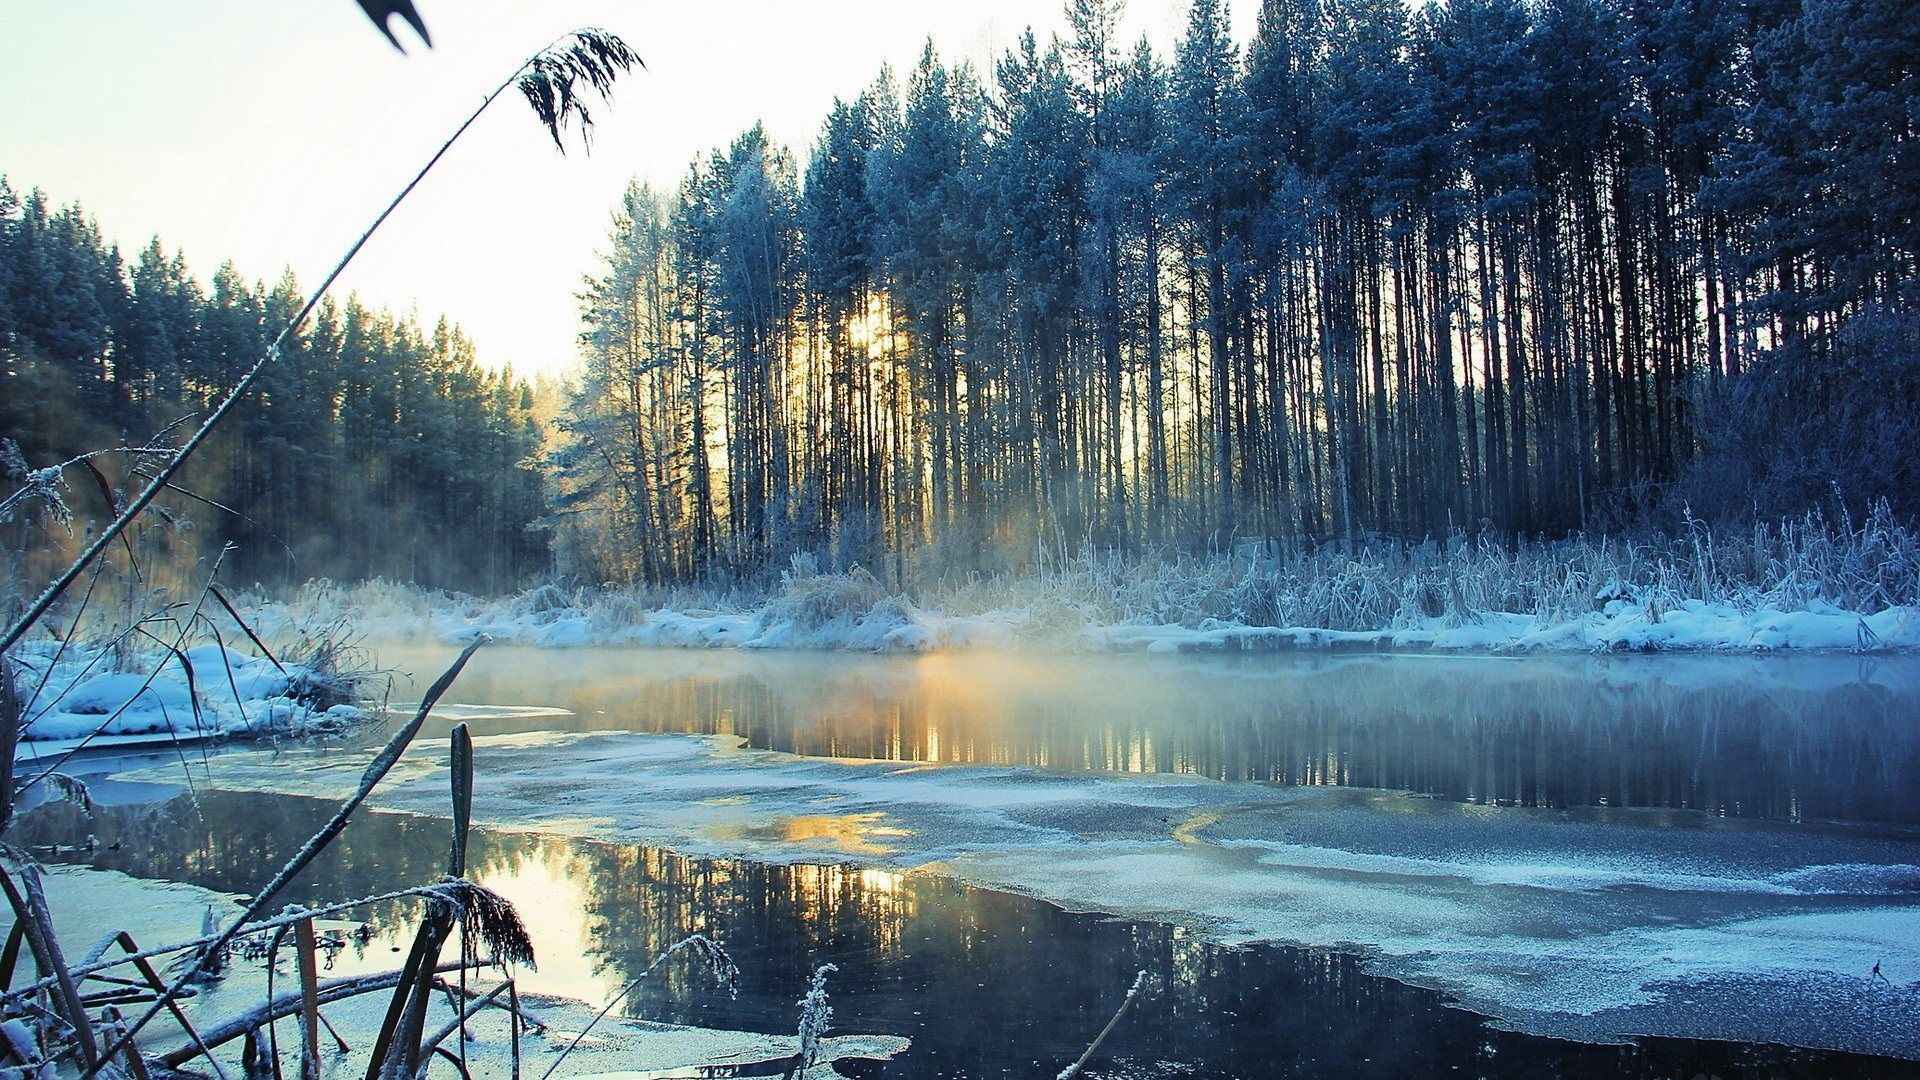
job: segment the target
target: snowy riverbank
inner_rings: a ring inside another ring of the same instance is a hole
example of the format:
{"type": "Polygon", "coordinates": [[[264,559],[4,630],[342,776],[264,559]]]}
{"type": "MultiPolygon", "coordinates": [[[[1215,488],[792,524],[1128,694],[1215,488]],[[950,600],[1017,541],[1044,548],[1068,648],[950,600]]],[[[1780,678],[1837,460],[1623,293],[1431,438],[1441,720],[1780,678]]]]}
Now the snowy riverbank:
{"type": "Polygon", "coordinates": [[[1891,608],[1869,615],[1825,605],[1800,611],[1747,610],[1695,601],[1657,616],[1636,605],[1616,601],[1602,611],[1563,620],[1506,612],[1479,612],[1458,621],[1436,616],[1376,630],[1252,626],[1229,620],[1207,620],[1194,627],[1176,623],[1060,624],[1026,609],[998,610],[970,616],[923,610],[888,601],[864,613],[810,624],[764,609],[742,613],[661,610],[645,613],[636,624],[606,625],[585,611],[570,609],[550,615],[462,618],[449,613],[433,620],[433,636],[454,644],[485,635],[501,641],[548,647],[599,645],[821,649],[884,652],[922,652],[946,649],[1043,647],[1072,651],[1204,652],[1315,649],[1473,651],[1765,651],[1778,649],[1867,650],[1920,648],[1920,608],[1891,608]]]}
{"type": "Polygon", "coordinates": [[[308,590],[294,601],[262,604],[255,613],[268,626],[330,614],[335,607],[371,639],[464,643],[485,635],[499,642],[543,647],[630,646],[689,648],[810,649],[902,653],[973,649],[1150,653],[1318,650],[1471,652],[1766,652],[1779,650],[1900,651],[1920,649],[1920,607],[1902,604],[1860,611],[1812,598],[1796,605],[1679,599],[1671,604],[1620,597],[1593,601],[1592,610],[1519,612],[1480,609],[1431,616],[1407,610],[1372,627],[1351,628],[1323,625],[1263,625],[1227,616],[1182,621],[1127,617],[1105,622],[1100,611],[1055,599],[960,614],[920,605],[894,595],[870,599],[860,579],[841,574],[842,586],[819,584],[824,575],[788,588],[757,605],[720,609],[696,604],[650,607],[644,598],[618,591],[585,590],[571,593],[549,588],[488,601],[374,583],[351,590],[308,590]]]}
{"type": "Polygon", "coordinates": [[[87,740],[109,746],[134,738],[192,741],[223,737],[305,732],[354,722],[362,713],[345,700],[339,678],[306,665],[246,654],[214,643],[171,652],[119,652],[103,646],[34,642],[15,650],[13,679],[24,717],[22,739],[41,746],[87,740]]]}
{"type": "Polygon", "coordinates": [[[1892,651],[1920,649],[1920,536],[1881,508],[1861,522],[1807,517],[1720,531],[1694,523],[1683,533],[1508,543],[1490,536],[1344,547],[1243,548],[1238,554],[1040,552],[1026,569],[996,573],[959,572],[922,557],[889,561],[884,575],[796,554],[778,577],[722,586],[541,586],[510,597],[480,598],[376,581],[347,586],[314,581],[288,597],[249,600],[260,623],[272,634],[304,626],[345,624],[372,640],[496,641],[546,647],[601,645],[896,652],[977,649],[1068,652],[1338,650],[1474,652],[1649,652],[1892,651]]]}

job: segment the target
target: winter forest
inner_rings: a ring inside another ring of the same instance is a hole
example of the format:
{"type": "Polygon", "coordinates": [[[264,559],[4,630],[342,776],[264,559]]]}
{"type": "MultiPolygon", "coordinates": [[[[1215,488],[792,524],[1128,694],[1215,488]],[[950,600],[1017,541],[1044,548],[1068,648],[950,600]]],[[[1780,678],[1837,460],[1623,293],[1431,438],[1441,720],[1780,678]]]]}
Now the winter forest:
{"type": "MultiPolygon", "coordinates": [[[[474,343],[443,319],[431,331],[351,299],[322,307],[250,393],[245,408],[199,465],[181,509],[244,508],[244,513],[193,514],[199,528],[185,535],[154,532],[161,567],[232,544],[235,578],[250,583],[376,577],[484,591],[509,589],[547,566],[545,538],[527,528],[545,512],[543,479],[536,464],[543,438],[531,387],[508,370],[493,373],[476,366],[474,343]],[[367,527],[377,517],[391,528],[367,527]]],[[[166,252],[157,237],[131,261],[103,241],[96,225],[77,204],[55,210],[41,191],[20,196],[0,175],[0,355],[6,358],[0,425],[23,459],[6,464],[17,472],[125,439],[136,443],[212,406],[258,358],[303,300],[290,274],[271,285],[247,282],[229,262],[221,265],[204,291],[180,252],[166,252]]],[[[32,523],[13,522],[22,539],[32,523]]]]}
{"type": "Polygon", "coordinates": [[[797,550],[831,550],[842,565],[931,549],[940,567],[1006,570],[1035,547],[1224,549],[1244,537],[1297,546],[1489,532],[1513,538],[1675,525],[1684,510],[1722,520],[1891,498],[1914,510],[1916,186],[1911,15],[1899,4],[1460,0],[1414,8],[1395,0],[1267,0],[1245,49],[1229,39],[1220,2],[1196,0],[1172,57],[1116,39],[1112,0],[1073,0],[1069,40],[1023,39],[987,72],[945,64],[931,41],[916,67],[836,106],[800,156],[752,129],[691,167],[677,189],[629,191],[583,305],[585,373],[565,408],[555,472],[562,564],[618,580],[664,581],[753,568],[797,550]]]}
{"type": "MultiPolygon", "coordinates": [[[[1172,56],[1116,38],[1116,0],[1072,0],[1066,40],[1023,38],[987,71],[945,63],[931,40],[918,64],[833,107],[812,146],[792,150],[753,128],[690,166],[678,187],[629,189],[581,298],[581,374],[539,409],[531,385],[475,366],[473,343],[444,321],[430,331],[350,300],[321,309],[225,435],[206,498],[248,510],[213,525],[248,581],[377,577],[491,593],[542,578],[648,584],[762,578],[799,551],[888,574],[1020,571],[1040,548],[1138,553],[1407,542],[1457,535],[1545,538],[1870,509],[1881,498],[1913,512],[1918,190],[1912,117],[1911,21],[1898,3],[1459,0],[1416,8],[1393,0],[1266,0],[1251,42],[1231,41],[1220,2],[1196,0],[1172,56]],[[318,505],[350,540],[301,551],[296,520],[318,505]],[[392,532],[351,527],[376,513],[400,523],[392,532]],[[484,521],[485,543],[453,543],[484,521]]],[[[206,291],[157,239],[131,260],[104,243],[83,208],[0,187],[0,343],[9,358],[0,422],[34,463],[114,435],[151,433],[233,381],[299,300],[296,282],[250,283],[224,265],[206,291]]]]}

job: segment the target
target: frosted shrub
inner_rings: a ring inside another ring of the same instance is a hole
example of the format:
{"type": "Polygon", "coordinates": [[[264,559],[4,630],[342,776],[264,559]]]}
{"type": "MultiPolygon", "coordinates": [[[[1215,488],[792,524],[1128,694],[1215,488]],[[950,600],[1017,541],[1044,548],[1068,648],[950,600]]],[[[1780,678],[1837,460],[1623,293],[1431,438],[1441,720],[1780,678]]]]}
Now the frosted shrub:
{"type": "Polygon", "coordinates": [[[1059,593],[1042,591],[1023,607],[1025,616],[1022,625],[1022,634],[1031,641],[1071,641],[1092,621],[1083,603],[1059,593]]]}
{"type": "Polygon", "coordinates": [[[1442,541],[1411,545],[1383,542],[1348,552],[1332,545],[1254,561],[1224,555],[1146,554],[1132,560],[1090,547],[1044,571],[968,578],[953,586],[925,582],[915,596],[920,606],[962,616],[1000,609],[1073,609],[1097,621],[1197,624],[1209,619],[1348,630],[1377,629],[1437,615],[1458,626],[1495,611],[1529,613],[1543,620],[1563,620],[1602,610],[1613,599],[1672,609],[1692,600],[1751,609],[1760,605],[1798,611],[1816,602],[1867,612],[1920,603],[1920,537],[1880,502],[1864,522],[1830,521],[1818,513],[1741,530],[1715,530],[1694,519],[1676,536],[1586,537],[1508,545],[1493,537],[1456,533],[1442,541]]]}
{"type": "Polygon", "coordinates": [[[553,584],[547,583],[536,587],[516,597],[510,608],[515,613],[551,618],[558,613],[572,609],[575,605],[574,598],[553,584]]]}
{"type": "MultiPolygon", "coordinates": [[[[329,621],[351,617],[359,621],[419,619],[429,615],[452,599],[450,594],[376,578],[348,585],[321,578],[309,581],[296,590],[288,606],[310,619],[329,621]]],[[[261,606],[269,603],[263,598],[249,595],[242,598],[249,606],[261,606]]]]}
{"type": "Polygon", "coordinates": [[[783,574],[780,591],[768,600],[759,619],[764,627],[788,622],[801,629],[816,629],[838,619],[856,620],[867,613],[888,594],[872,574],[857,566],[843,573],[820,573],[814,558],[806,553],[792,556],[790,569],[783,574]]]}
{"type": "Polygon", "coordinates": [[[650,612],[660,606],[648,595],[631,590],[622,589],[591,593],[587,597],[587,616],[592,626],[601,631],[612,631],[638,625],[644,621],[650,612]]]}

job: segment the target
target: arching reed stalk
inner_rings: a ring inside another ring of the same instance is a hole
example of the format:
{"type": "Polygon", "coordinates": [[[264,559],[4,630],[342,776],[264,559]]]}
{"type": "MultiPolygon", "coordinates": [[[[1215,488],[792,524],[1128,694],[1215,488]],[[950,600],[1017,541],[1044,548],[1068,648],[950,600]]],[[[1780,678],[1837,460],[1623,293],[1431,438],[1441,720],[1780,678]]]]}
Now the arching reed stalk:
{"type": "MultiPolygon", "coordinates": [[[[436,702],[450,687],[474,652],[488,641],[484,637],[463,650],[448,669],[428,688],[413,719],[398,728],[366,767],[355,792],[346,799],[329,819],[277,873],[251,897],[242,913],[200,950],[152,1005],[148,1007],[106,1051],[90,1059],[81,1080],[88,1080],[100,1071],[100,1067],[180,995],[181,991],[246,928],[247,924],[261,917],[274,897],[302,872],[315,858],[343,832],[352,813],[357,810],[396,763],[424,723],[436,702]]],[[[66,970],[63,964],[43,970],[66,970]]]]}
{"type": "Polygon", "coordinates": [[[369,225],[276,336],[266,351],[229,391],[199,428],[150,477],[147,484],[8,628],[0,642],[0,655],[12,648],[101,553],[145,510],[160,492],[169,488],[173,477],[254,384],[263,370],[279,356],[283,343],[294,334],[366,243],[463,135],[500,95],[516,85],[564,154],[563,128],[575,126],[586,147],[593,119],[586,105],[591,97],[606,100],[618,76],[644,64],[618,36],[598,28],[582,28],[560,38],[522,61],[478,106],[369,225]]]}

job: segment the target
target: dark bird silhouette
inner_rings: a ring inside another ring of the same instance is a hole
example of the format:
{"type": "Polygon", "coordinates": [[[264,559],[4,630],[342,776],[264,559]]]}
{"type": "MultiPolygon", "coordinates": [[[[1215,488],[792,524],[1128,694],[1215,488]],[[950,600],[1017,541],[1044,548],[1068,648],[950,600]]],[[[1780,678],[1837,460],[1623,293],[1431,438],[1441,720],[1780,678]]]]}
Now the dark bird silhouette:
{"type": "Polygon", "coordinates": [[[410,25],[428,47],[432,46],[431,38],[421,17],[410,0],[356,0],[363,10],[396,49],[404,53],[405,49],[390,28],[389,20],[397,14],[410,25]]]}

